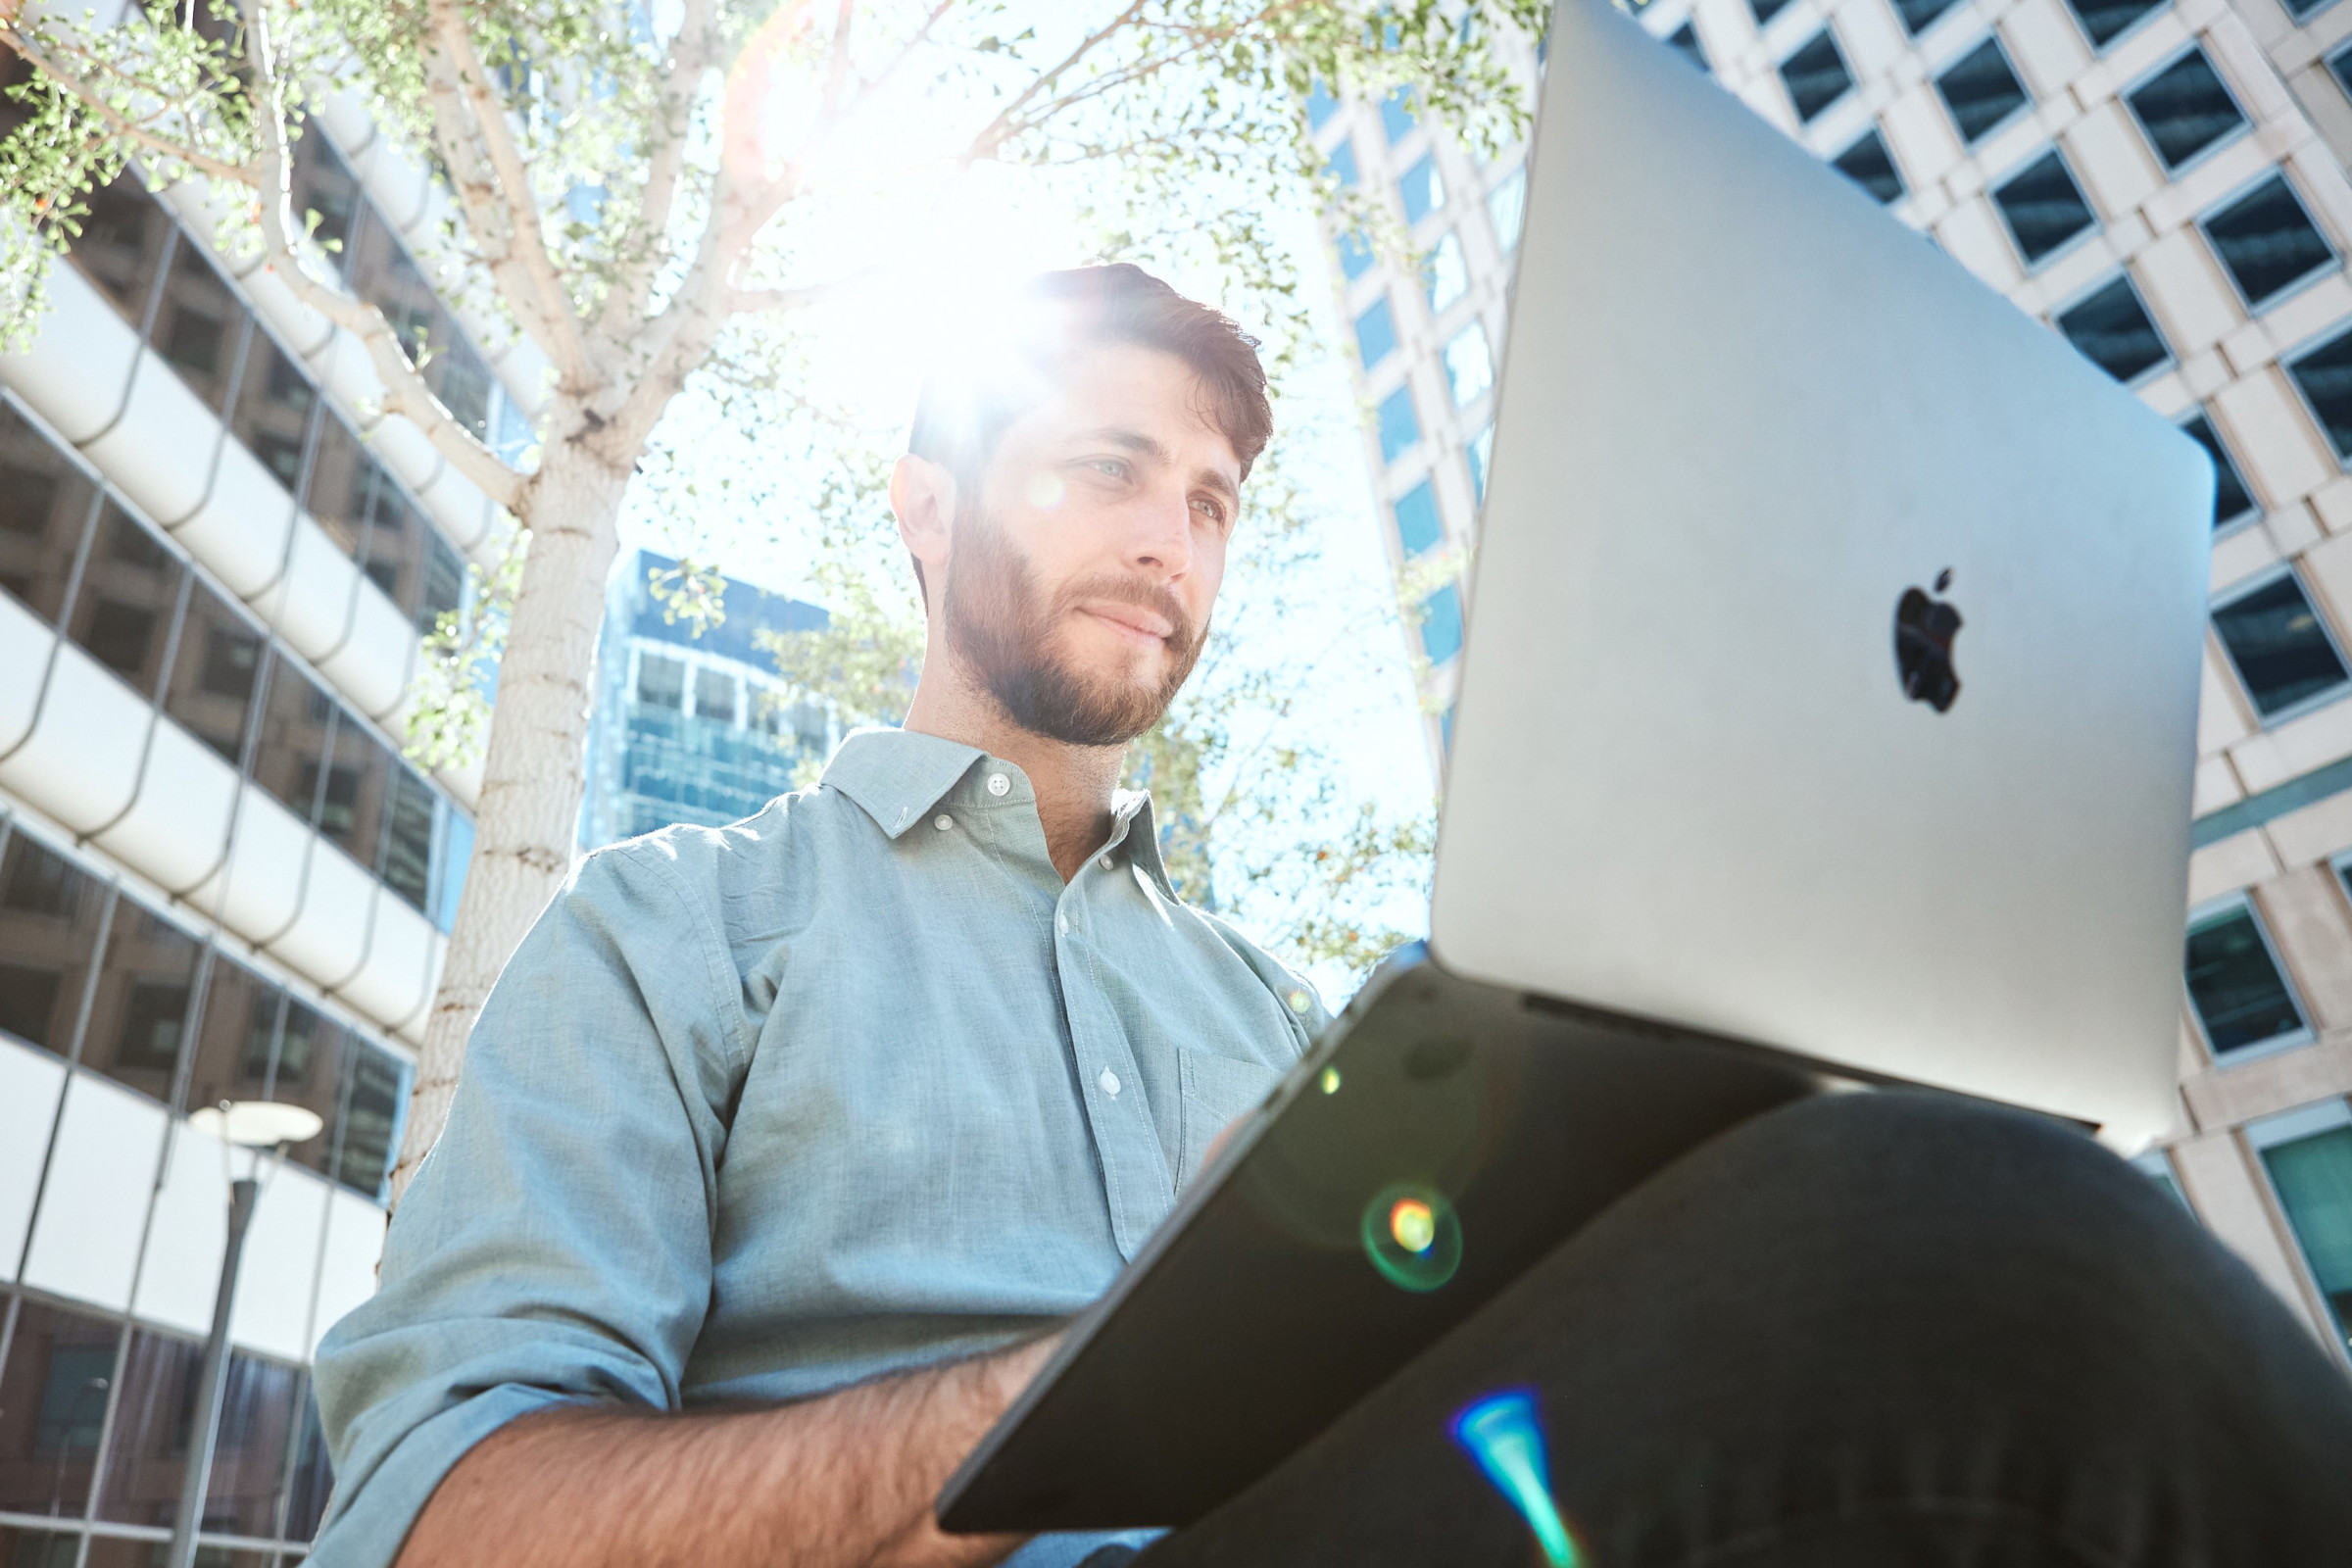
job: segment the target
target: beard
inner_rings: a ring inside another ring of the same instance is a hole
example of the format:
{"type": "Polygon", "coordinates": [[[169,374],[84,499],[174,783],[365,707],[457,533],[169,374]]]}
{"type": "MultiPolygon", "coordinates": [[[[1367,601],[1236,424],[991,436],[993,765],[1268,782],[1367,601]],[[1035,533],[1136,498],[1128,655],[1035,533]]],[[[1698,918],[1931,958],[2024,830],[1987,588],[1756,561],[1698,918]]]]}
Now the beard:
{"type": "Polygon", "coordinates": [[[1070,582],[1050,597],[1040,591],[1030,563],[976,505],[958,526],[954,563],[941,604],[948,639],[1014,724],[1063,744],[1096,747],[1122,745],[1149,730],[1161,717],[1194,668],[1206,638],[1206,620],[1196,627],[1171,590],[1131,575],[1102,572],[1070,582]],[[1171,657],[1165,677],[1152,686],[1079,667],[1055,646],[1058,628],[1083,601],[1127,603],[1160,615],[1175,629],[1165,641],[1171,657]]]}

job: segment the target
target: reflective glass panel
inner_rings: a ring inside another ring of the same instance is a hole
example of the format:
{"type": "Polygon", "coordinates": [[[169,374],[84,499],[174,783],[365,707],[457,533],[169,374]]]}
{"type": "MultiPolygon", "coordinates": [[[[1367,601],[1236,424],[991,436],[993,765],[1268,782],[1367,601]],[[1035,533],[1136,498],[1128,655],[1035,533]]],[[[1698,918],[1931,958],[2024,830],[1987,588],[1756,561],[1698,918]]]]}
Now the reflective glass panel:
{"type": "Polygon", "coordinates": [[[1894,7],[1907,31],[1915,37],[1951,10],[1958,0],[1894,0],[1894,7]]]}
{"type": "Polygon", "coordinates": [[[289,1482],[283,1539],[306,1543],[315,1536],[333,1482],[314,1393],[306,1380],[300,1403],[302,1424],[289,1482]]]}
{"type": "Polygon", "coordinates": [[[1475,499],[1483,503],[1494,441],[1494,424],[1490,421],[1471,442],[1467,450],[1475,499]]]}
{"type": "Polygon", "coordinates": [[[1711,68],[1709,60],[1692,23],[1686,21],[1666,40],[1669,46],[1685,57],[1690,64],[1703,73],[1709,72],[1711,68]]]}
{"type": "Polygon", "coordinates": [[[684,703],[685,666],[682,662],[649,652],[640,652],[636,701],[644,705],[672,710],[682,710],[684,703]]]}
{"type": "Polygon", "coordinates": [[[2208,416],[2200,413],[2180,427],[2204,448],[2214,464],[2217,477],[2214,525],[2219,528],[2253,512],[2255,504],[2233,461],[2208,416]]]}
{"type": "Polygon", "coordinates": [[[2227,1054],[2302,1030],[2305,1023],[2249,907],[2239,906],[2192,924],[2186,939],[2185,984],[2210,1045],[2216,1054],[2227,1054]]]}
{"type": "Polygon", "coordinates": [[[2335,256],[2282,175],[2276,175],[2203,220],[2207,237],[2251,309],[2261,308],[2296,284],[2334,266],[2335,256]]]}
{"type": "Polygon", "coordinates": [[[1361,362],[1366,371],[1374,368],[1396,347],[1397,339],[1393,315],[1386,297],[1376,301],[1356,318],[1354,325],[1361,362]]]}
{"type": "Polygon", "coordinates": [[[1433,154],[1425,154],[1397,181],[1406,222],[1411,225],[1444,206],[1444,184],[1433,154]]]}
{"type": "Polygon", "coordinates": [[[1465,293],[1469,282],[1467,265],[1458,238],[1449,230],[1430,251],[1424,263],[1424,277],[1428,302],[1433,315],[1442,313],[1465,293]]]}
{"type": "Polygon", "coordinates": [[[1832,160],[1833,167],[1860,185],[1882,204],[1890,204],[1905,195],[1905,188],[1881,133],[1873,127],[1832,160]]]}
{"type": "Polygon", "coordinates": [[[183,241],[174,250],[149,334],[150,344],[210,409],[219,414],[226,408],[236,359],[241,350],[249,317],[224,280],[195,243],[183,241]]]}
{"type": "Polygon", "coordinates": [[[314,822],[321,764],[326,760],[335,704],[303,672],[282,656],[271,661],[262,711],[262,726],[253,757],[252,777],[300,820],[314,822]]]}
{"type": "Polygon", "coordinates": [[[291,496],[299,494],[303,459],[313,414],[318,405],[318,391],[302,368],[279,348],[268,332],[257,329],[252,333],[234,406],[229,418],[231,433],[267,467],[291,496]]]}
{"type": "Polygon", "coordinates": [[[45,623],[53,626],[64,606],[74,557],[90,518],[97,488],[10,404],[0,400],[0,585],[45,623]]]}
{"type": "Polygon", "coordinates": [[[1779,72],[1800,122],[1809,122],[1852,88],[1854,81],[1830,29],[1826,26],[1780,65],[1779,72]]]}
{"type": "Polygon", "coordinates": [[[0,1030],[62,1056],[70,1052],[107,895],[107,887],[23,832],[10,833],[0,854],[0,1030]]]}
{"type": "Polygon", "coordinates": [[[341,1026],[291,997],[285,1009],[270,1099],[306,1106],[321,1116],[322,1133],[289,1151],[289,1158],[322,1174],[331,1174],[348,1053],[348,1035],[341,1026]]]}
{"type": "Polygon", "coordinates": [[[2056,317],[2062,334],[2081,352],[2121,382],[2128,383],[2169,359],[2169,349],[2127,276],[2122,275],[2056,317]]]}
{"type": "Polygon", "coordinates": [[[194,978],[202,948],[198,940],[125,894],[117,898],[80,1053],[81,1063],[158,1101],[169,1101],[183,1041],[187,1034],[194,978]]]}
{"type": "Polygon", "coordinates": [[[1484,324],[1473,319],[1447,342],[1443,352],[1443,358],[1453,401],[1457,407],[1466,406],[1487,392],[1494,382],[1494,364],[1484,324]]]}
{"type": "Polygon", "coordinates": [[[2127,95],[2127,103],[2168,170],[2178,170],[2200,153],[2247,124],[2246,119],[2203,51],[2194,49],[2127,95]]]}
{"type": "Polygon", "coordinates": [[[2070,7],[2094,46],[2103,49],[2143,18],[2166,7],[2167,0],[2067,0],[2070,7]]]}
{"type": "Polygon", "coordinates": [[[2256,708],[2266,719],[2342,685],[2348,677],[2345,664],[2296,577],[2291,572],[2213,610],[2212,620],[2256,708]]]}
{"type": "Polygon", "coordinates": [[[2352,462],[2352,331],[2346,331],[2291,363],[2288,372],[2307,400],[2339,458],[2352,462]]]}
{"type": "Polygon", "coordinates": [[[1974,144],[2031,102],[1996,39],[1989,37],[1936,79],[1936,85],[1965,143],[1974,144]]]}
{"type": "Polygon", "coordinates": [[[272,1049],[283,994],[277,986],[218,950],[213,956],[183,1107],[192,1109],[228,1101],[269,1099],[272,1049]]]}
{"type": "Polygon", "coordinates": [[[118,1523],[170,1526],[175,1510],[187,1449],[187,1437],[197,1403],[201,1351],[198,1343],[133,1327],[125,1359],[99,1506],[99,1517],[118,1523]]]}
{"type": "Polygon", "coordinates": [[[1408,386],[1399,386],[1379,404],[1377,415],[1379,442],[1384,463],[1392,463],[1420,442],[1420,428],[1408,386]]]}
{"type": "Polygon", "coordinates": [[[351,1057],[350,1081],[343,1110],[335,1168],[330,1174],[346,1186],[370,1199],[381,1198],[393,1153],[393,1140],[401,1105],[404,1071],[400,1063],[382,1052],[354,1042],[351,1057]]]}
{"type": "Polygon", "coordinates": [[[380,852],[385,799],[395,765],[391,752],[365,724],[348,713],[341,714],[335,730],[331,762],[319,789],[318,832],[364,866],[375,866],[380,852]]]}
{"type": "Polygon", "coordinates": [[[465,582],[465,564],[454,549],[436,531],[426,530],[427,543],[421,594],[415,622],[420,631],[431,631],[442,613],[462,608],[465,582]]]}
{"type": "Polygon", "coordinates": [[[1749,8],[1758,27],[1766,25],[1786,8],[1789,0],[1749,0],[1749,8]]]}
{"type": "Polygon", "coordinates": [[[1409,89],[1398,88],[1391,91],[1381,102],[1380,115],[1388,141],[1393,144],[1401,140],[1415,128],[1417,122],[1413,106],[1413,98],[1409,89]]]}
{"type": "Polygon", "coordinates": [[[0,1522],[0,1562],[11,1568],[78,1568],[82,1538],[78,1535],[0,1522]]]}
{"type": "Polygon", "coordinates": [[[1443,539],[1443,525],[1431,481],[1423,480],[1397,499],[1394,508],[1402,554],[1409,559],[1438,545],[1443,539]]]}
{"type": "Polygon", "coordinates": [[[1306,102],[1306,111],[1311,129],[1319,130],[1339,109],[1339,102],[1321,77],[1317,76],[1311,81],[1306,102]]]}
{"type": "Polygon", "coordinates": [[[293,1368],[237,1351],[229,1357],[216,1448],[201,1528],[214,1534],[274,1539],[295,1417],[298,1375],[293,1368]]]}
{"type": "Polygon", "coordinates": [[[695,687],[695,710],[698,716],[719,722],[731,724],[735,721],[737,706],[737,684],[733,674],[710,666],[697,669],[695,687]]]}
{"type": "Polygon", "coordinates": [[[2352,1325],[2352,1127],[2340,1127],[2263,1149],[2262,1157],[2318,1286],[2332,1314],[2339,1340],[2352,1325]]]}
{"type": "Polygon", "coordinates": [[[165,711],[232,765],[237,764],[251,720],[253,698],[264,643],[262,634],[206,584],[198,580],[192,588],[164,700],[165,711]]]}
{"type": "Polygon", "coordinates": [[[292,183],[292,209],[306,224],[315,214],[318,221],[311,232],[339,267],[348,268],[349,243],[362,202],[358,181],[324,136],[305,135],[296,143],[292,183]]]}
{"type": "Polygon", "coordinates": [[[116,1322],[85,1316],[26,1299],[22,1304],[0,1378],[0,1511],[59,1518],[81,1518],[87,1511],[122,1330],[116,1322]]]}
{"type": "Polygon", "coordinates": [[[1330,152],[1327,159],[1328,171],[1339,185],[1345,188],[1353,188],[1359,181],[1359,168],[1350,140],[1344,137],[1330,152]]]}
{"type": "Polygon", "coordinates": [[[104,503],[66,627],[71,639],[145,697],[155,694],[159,683],[171,626],[186,572],[184,564],[143,526],[112,502],[104,503]]]}
{"type": "Polygon", "coordinates": [[[393,762],[386,826],[381,854],[375,870],[390,889],[420,911],[427,907],[432,851],[435,796],[423,779],[403,762],[393,762]]]}
{"type": "Polygon", "coordinates": [[[1991,194],[2028,265],[2036,265],[2096,224],[2094,215],[2059,154],[2054,148],[1995,188],[1991,194]]]}
{"type": "Polygon", "coordinates": [[[135,327],[143,324],[147,308],[168,250],[175,237],[175,229],[157,201],[147,193],[137,173],[126,170],[115,180],[85,197],[89,212],[81,220],[82,233],[71,244],[70,259],[135,327]]]}
{"type": "Polygon", "coordinates": [[[358,559],[369,507],[376,490],[373,460],[366,453],[360,440],[338,416],[330,412],[320,419],[311,466],[301,502],[345,554],[358,559]]]}
{"type": "Polygon", "coordinates": [[[1494,186],[1488,198],[1489,213],[1500,249],[1506,254],[1515,248],[1523,224],[1526,181],[1525,167],[1521,166],[1494,186]]]}
{"type": "Polygon", "coordinates": [[[1426,656],[1433,665],[1444,663],[1459,652],[1463,635],[1463,622],[1458,589],[1448,584],[1430,596],[1424,603],[1424,616],[1420,630],[1426,656]]]}
{"type": "Polygon", "coordinates": [[[1373,266],[1374,253],[1370,244],[1360,233],[1351,230],[1339,236],[1336,245],[1344,276],[1351,281],[1360,276],[1373,266]]]}

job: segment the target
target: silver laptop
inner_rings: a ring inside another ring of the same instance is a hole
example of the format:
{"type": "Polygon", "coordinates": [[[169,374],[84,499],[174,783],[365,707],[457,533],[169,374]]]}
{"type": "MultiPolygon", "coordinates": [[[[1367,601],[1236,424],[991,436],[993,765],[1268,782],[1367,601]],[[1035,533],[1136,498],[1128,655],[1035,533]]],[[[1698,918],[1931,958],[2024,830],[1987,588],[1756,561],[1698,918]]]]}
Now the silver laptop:
{"type": "Polygon", "coordinates": [[[2212,467],[2188,439],[1599,0],[1564,0],[1554,23],[1440,840],[1431,945],[1386,965],[1200,1181],[941,1494],[941,1523],[958,1532],[1185,1525],[1239,1493],[1636,1185],[1730,1126],[1838,1083],[1914,1082],[2056,1113],[2131,1146],[2170,1124],[2212,467]]]}
{"type": "Polygon", "coordinates": [[[1569,0],[1553,24],[1437,858],[1432,949],[1456,973],[2097,1123],[2113,1142],[2141,1143],[2173,1123],[2195,710],[2208,583],[2212,468],[2195,445],[2079,355],[1605,4],[1569,0]]]}

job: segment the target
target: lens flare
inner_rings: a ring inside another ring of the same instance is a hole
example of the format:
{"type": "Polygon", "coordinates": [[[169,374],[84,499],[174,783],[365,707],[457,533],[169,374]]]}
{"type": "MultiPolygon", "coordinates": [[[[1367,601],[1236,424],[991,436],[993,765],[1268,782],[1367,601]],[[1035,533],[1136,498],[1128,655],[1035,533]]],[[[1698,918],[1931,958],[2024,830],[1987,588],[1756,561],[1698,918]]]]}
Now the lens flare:
{"type": "Polygon", "coordinates": [[[1368,1259],[1382,1276],[1400,1289],[1417,1293],[1433,1292],[1450,1281],[1459,1266],[1462,1250],[1461,1226],[1450,1203],[1434,1189],[1417,1184],[1397,1184],[1382,1190],[1365,1207],[1358,1230],[1368,1259]]]}
{"type": "Polygon", "coordinates": [[[1050,472],[1040,472],[1031,476],[1026,487],[1027,498],[1031,505],[1042,510],[1057,508],[1066,497],[1066,483],[1059,475],[1050,472]]]}
{"type": "Polygon", "coordinates": [[[1544,1446],[1533,1395],[1525,1391],[1509,1391],[1481,1398],[1457,1414],[1451,1425],[1452,1436],[1526,1519],[1546,1560],[1554,1568],[1573,1568],[1579,1558],[1569,1530],[1550,1494],[1544,1446]]]}
{"type": "Polygon", "coordinates": [[[1320,1075],[1320,1086],[1322,1093],[1328,1096],[1338,1093],[1342,1083],[1341,1072],[1334,1066],[1327,1066],[1320,1075]]]}

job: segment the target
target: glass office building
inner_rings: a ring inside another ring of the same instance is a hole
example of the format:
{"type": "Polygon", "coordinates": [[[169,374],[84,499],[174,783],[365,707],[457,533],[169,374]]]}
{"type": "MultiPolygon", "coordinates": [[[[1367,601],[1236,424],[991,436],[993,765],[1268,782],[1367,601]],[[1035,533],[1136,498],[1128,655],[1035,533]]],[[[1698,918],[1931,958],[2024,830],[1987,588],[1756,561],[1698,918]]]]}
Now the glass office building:
{"type": "Polygon", "coordinates": [[[651,589],[656,574],[675,568],[675,562],[649,552],[625,553],[608,591],[581,832],[582,849],[591,849],[681,822],[714,827],[757,813],[771,800],[811,780],[839,737],[827,710],[784,685],[763,638],[826,626],[824,610],[729,578],[722,585],[723,619],[698,637],[685,621],[666,619],[651,589]]]}
{"type": "MultiPolygon", "coordinates": [[[[2352,223],[2352,4],[2321,0],[1651,0],[1635,8],[1651,34],[2083,353],[2205,448],[2219,474],[2179,1041],[2180,1124],[2146,1161],[2352,1365],[2345,1338],[2352,1267],[2352,281],[2344,268],[2352,223]]],[[[1413,602],[1401,608],[1426,701],[1432,765],[1441,764],[1471,586],[1449,567],[1475,540],[1525,191],[1522,147],[1483,160],[1401,98],[1360,103],[1317,90],[1304,108],[1335,181],[1379,206],[1410,237],[1409,265],[1376,254],[1337,214],[1325,223],[1333,284],[1366,415],[1363,438],[1383,537],[1413,602]]],[[[1515,64],[1531,87],[1542,62],[1532,47],[1515,64]]]]}
{"type": "MultiPolygon", "coordinates": [[[[185,1115],[220,1100],[275,1099],[315,1108],[325,1128],[270,1175],[250,1233],[231,1323],[227,1396],[201,1523],[204,1561],[254,1568],[303,1555],[329,1485],[306,1370],[324,1329],[370,1291],[413,1062],[470,852],[473,776],[419,769],[403,756],[404,703],[422,629],[466,593],[467,564],[496,560],[509,524],[406,425],[370,422],[378,387],[358,344],[301,306],[251,258],[220,253],[201,190],[152,192],[131,172],[95,196],[80,238],[48,277],[53,309],[24,352],[0,356],[0,1565],[142,1565],[159,1555],[177,1510],[194,1393],[226,1234],[226,1159],[185,1115]]],[[[344,283],[434,348],[427,373],[445,404],[488,436],[512,442],[541,380],[535,356],[462,317],[433,286],[446,198],[348,99],[336,98],[299,143],[298,201],[321,214],[344,283]]]]}

